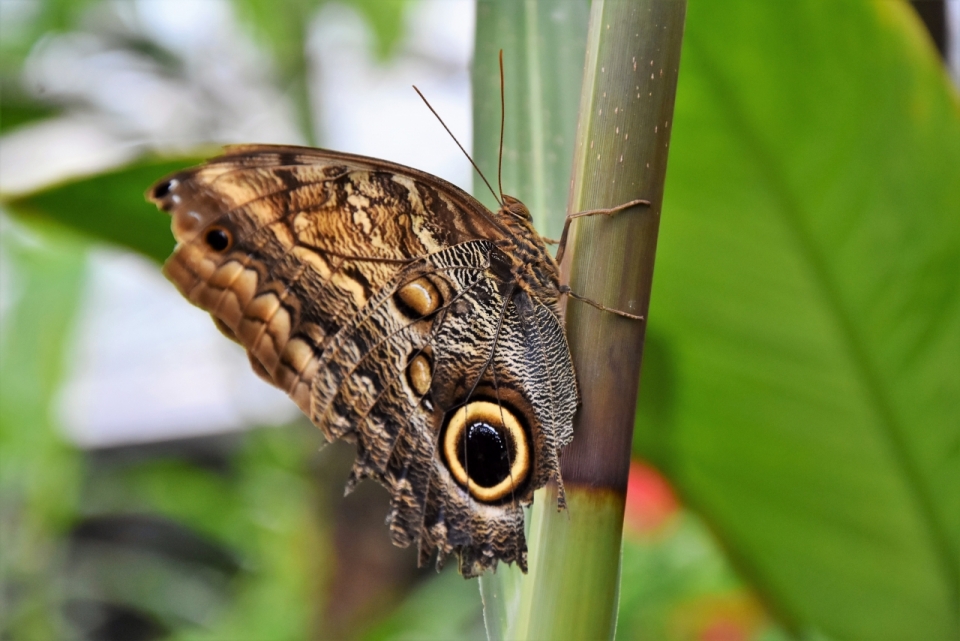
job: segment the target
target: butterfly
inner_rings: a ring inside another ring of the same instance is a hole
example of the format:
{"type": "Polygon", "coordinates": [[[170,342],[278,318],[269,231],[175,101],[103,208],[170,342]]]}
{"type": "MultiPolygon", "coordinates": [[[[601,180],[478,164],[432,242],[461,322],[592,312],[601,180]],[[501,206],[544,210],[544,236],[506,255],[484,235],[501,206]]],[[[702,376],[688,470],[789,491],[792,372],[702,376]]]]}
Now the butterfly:
{"type": "Polygon", "coordinates": [[[158,181],[146,197],[171,215],[177,246],[163,267],[166,275],[189,301],[209,312],[220,331],[246,348],[252,368],[266,381],[285,391],[327,438],[354,442],[357,452],[346,490],[367,477],[382,483],[392,496],[387,521],[393,543],[403,547],[417,543],[421,566],[436,554],[438,569],[449,554],[456,554],[462,575],[473,578],[501,561],[527,568],[523,508],[531,503],[534,491],[554,479],[562,489],[558,453],[573,437],[572,421],[580,398],[558,301],[570,290],[561,285],[558,263],[533,225],[529,211],[519,200],[501,194],[501,207],[495,214],[459,188],[435,176],[391,162],[333,151],[293,146],[245,145],[227,147],[224,155],[158,181]]]}

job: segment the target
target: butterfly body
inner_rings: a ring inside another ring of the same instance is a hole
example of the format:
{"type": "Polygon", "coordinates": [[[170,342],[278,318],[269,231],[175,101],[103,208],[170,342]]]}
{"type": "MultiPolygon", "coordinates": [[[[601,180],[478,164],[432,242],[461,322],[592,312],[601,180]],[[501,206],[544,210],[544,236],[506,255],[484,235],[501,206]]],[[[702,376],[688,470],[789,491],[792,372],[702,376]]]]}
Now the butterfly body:
{"type": "Polygon", "coordinates": [[[498,248],[510,259],[512,267],[512,278],[524,291],[537,300],[552,307],[559,317],[559,297],[560,275],[559,266],[548,250],[545,242],[533,226],[529,211],[520,201],[510,196],[503,195],[504,204],[498,213],[498,218],[509,231],[508,237],[498,242],[498,248]]]}
{"type": "Polygon", "coordinates": [[[286,391],[329,440],[340,438],[357,443],[357,458],[347,487],[363,478],[374,478],[391,492],[390,533],[397,545],[419,544],[421,562],[457,553],[464,576],[473,576],[503,560],[527,567],[522,507],[530,503],[534,490],[559,477],[558,451],[572,439],[572,419],[579,397],[559,310],[559,269],[521,202],[507,196],[496,215],[457,187],[411,168],[349,154],[296,147],[248,146],[229,148],[225,155],[160,181],[147,196],[171,215],[177,246],[164,271],[190,301],[211,313],[218,327],[247,350],[254,369],[267,381],[286,391]]]}

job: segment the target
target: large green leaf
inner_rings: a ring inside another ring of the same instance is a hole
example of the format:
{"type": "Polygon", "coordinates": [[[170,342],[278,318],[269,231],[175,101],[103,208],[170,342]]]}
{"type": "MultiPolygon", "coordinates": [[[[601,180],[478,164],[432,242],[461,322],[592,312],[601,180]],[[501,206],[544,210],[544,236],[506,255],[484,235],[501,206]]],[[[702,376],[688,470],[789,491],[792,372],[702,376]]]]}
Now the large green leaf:
{"type": "Polygon", "coordinates": [[[174,240],[170,230],[170,218],[144,199],[144,191],[162,176],[200,162],[201,158],[177,159],[145,159],[120,169],[89,177],[81,178],[6,200],[5,206],[18,215],[28,219],[51,220],[81,232],[93,238],[112,243],[137,251],[161,262],[173,251],[174,240]]]}
{"type": "Polygon", "coordinates": [[[707,517],[739,565],[778,614],[792,626],[845,639],[959,639],[960,455],[960,117],[957,96],[908,4],[890,2],[823,2],[760,3],[744,1],[690,5],[649,330],[660,349],[643,376],[670,391],[669,408],[662,402],[640,422],[636,446],[669,474],[686,498],[707,517]]]}
{"type": "MultiPolygon", "coordinates": [[[[57,113],[56,109],[35,103],[24,101],[12,101],[6,100],[0,103],[0,133],[5,133],[9,130],[30,123],[48,118],[57,113]]],[[[5,97],[0,94],[0,101],[5,97]]]]}

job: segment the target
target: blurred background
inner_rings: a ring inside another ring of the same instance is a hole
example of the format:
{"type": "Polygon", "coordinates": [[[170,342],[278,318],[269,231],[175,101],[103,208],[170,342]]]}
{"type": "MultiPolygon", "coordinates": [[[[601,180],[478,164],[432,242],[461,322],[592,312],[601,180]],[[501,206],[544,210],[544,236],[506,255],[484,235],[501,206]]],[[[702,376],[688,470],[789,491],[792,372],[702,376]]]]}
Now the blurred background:
{"type": "MultiPolygon", "coordinates": [[[[254,376],[240,348],[221,337],[205,314],[185,303],[150,258],[108,243],[78,233],[42,214],[45,204],[83,196],[59,188],[128,167],[143,169],[94,186],[96,198],[135,198],[168,168],[159,158],[202,158],[228,142],[305,143],[383,158],[427,170],[469,190],[473,179],[469,164],[409,86],[416,83],[467,149],[472,145],[471,81],[476,5],[468,0],[0,0],[0,192],[8,202],[0,221],[0,638],[117,640],[442,639],[485,639],[478,587],[450,570],[417,569],[415,551],[391,547],[383,520],[388,507],[386,491],[368,482],[347,498],[341,496],[353,449],[340,443],[322,447],[322,438],[286,397],[254,376]]],[[[734,641],[828,637],[783,611],[738,558],[742,554],[704,512],[688,510],[664,475],[648,427],[662,421],[676,389],[669,375],[655,378],[638,415],[638,456],[631,470],[624,540],[622,604],[617,638],[734,641]]],[[[960,2],[915,2],[906,29],[927,29],[922,46],[939,52],[944,75],[960,78],[960,2]]],[[[644,370],[670,371],[675,344],[653,327],[644,370]]]]}

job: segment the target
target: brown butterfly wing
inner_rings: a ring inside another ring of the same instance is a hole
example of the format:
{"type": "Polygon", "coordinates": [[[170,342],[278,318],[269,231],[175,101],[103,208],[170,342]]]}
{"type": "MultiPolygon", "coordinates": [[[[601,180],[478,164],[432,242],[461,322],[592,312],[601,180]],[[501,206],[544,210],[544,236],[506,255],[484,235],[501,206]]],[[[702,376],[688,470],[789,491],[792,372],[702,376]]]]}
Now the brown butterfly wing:
{"type": "Polygon", "coordinates": [[[221,329],[248,349],[254,369],[270,382],[285,390],[330,439],[342,437],[357,443],[358,455],[352,480],[372,476],[392,491],[391,532],[396,544],[420,541],[421,557],[458,552],[465,576],[475,574],[503,559],[526,566],[521,503],[529,502],[534,489],[558,474],[557,450],[569,440],[577,389],[561,327],[554,311],[517,291],[506,275],[491,266],[496,240],[506,233],[491,214],[463,191],[430,175],[382,161],[306,148],[257,146],[230,149],[228,154],[159,182],[148,196],[171,214],[178,246],[164,270],[188,299],[210,312],[221,329]],[[467,482],[452,475],[441,442],[458,410],[491,401],[521,421],[531,462],[521,482],[495,501],[477,500],[467,482]]]}
{"type": "Polygon", "coordinates": [[[370,159],[297,147],[254,146],[229,148],[231,153],[160,181],[149,196],[163,209],[171,213],[178,247],[165,265],[166,274],[190,301],[212,313],[219,327],[246,347],[257,372],[291,395],[304,412],[309,412],[309,380],[318,364],[307,349],[336,334],[406,262],[462,241],[496,236],[498,229],[488,221],[489,214],[470,210],[481,206],[455,187],[437,179],[429,182],[413,177],[415,171],[370,159]],[[234,244],[225,252],[212,252],[205,237],[212,225],[222,229],[234,244]]]}
{"type": "Polygon", "coordinates": [[[527,567],[521,505],[529,504],[534,490],[558,475],[557,451],[573,437],[570,427],[576,404],[576,388],[562,327],[553,312],[517,291],[505,297],[505,280],[490,277],[490,257],[497,251],[489,241],[472,241],[443,250],[404,270],[399,277],[362,311],[356,323],[342,331],[324,354],[325,367],[316,380],[313,422],[331,426],[336,436],[357,437],[358,453],[351,480],[376,478],[392,491],[392,509],[388,518],[395,543],[404,546],[419,538],[422,564],[437,550],[440,558],[456,552],[463,575],[472,577],[502,559],[527,567]],[[457,413],[476,404],[494,403],[523,423],[523,444],[532,459],[526,476],[500,498],[481,502],[450,473],[441,442],[457,413]],[[425,318],[407,316],[395,304],[399,290],[428,277],[439,286],[442,303],[425,318]],[[410,365],[422,357],[428,361],[429,385],[418,386],[410,365]]]}

